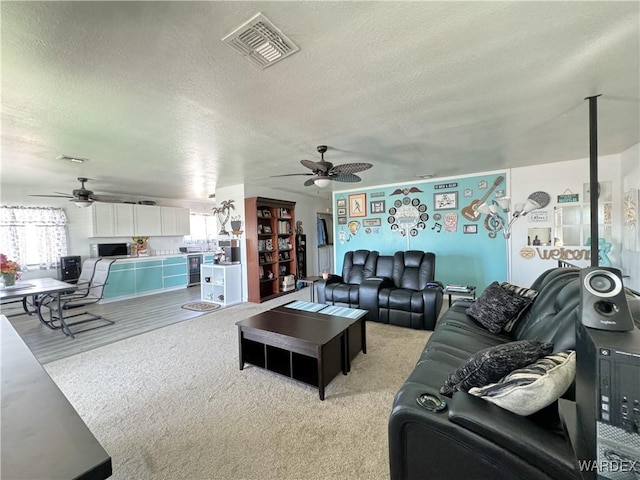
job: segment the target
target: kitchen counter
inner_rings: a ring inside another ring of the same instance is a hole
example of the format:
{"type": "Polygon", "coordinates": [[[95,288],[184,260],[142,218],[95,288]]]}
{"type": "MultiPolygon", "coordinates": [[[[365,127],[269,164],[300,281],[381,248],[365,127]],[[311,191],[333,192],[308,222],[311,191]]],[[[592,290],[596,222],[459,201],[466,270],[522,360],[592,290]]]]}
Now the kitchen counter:
{"type": "Polygon", "coordinates": [[[214,252],[182,253],[174,253],[176,254],[140,256],[125,256],[105,257],[105,259],[115,260],[110,266],[108,279],[104,291],[104,297],[99,303],[104,303],[169,291],[187,287],[190,283],[190,272],[188,262],[188,257],[196,255],[202,255],[202,265],[212,265],[214,261],[214,252]]]}
{"type": "Polygon", "coordinates": [[[180,253],[158,255],[136,256],[119,256],[101,257],[107,259],[114,259],[117,261],[139,261],[159,259],[176,258],[186,258],[191,255],[198,255],[209,256],[213,257],[215,252],[210,251],[206,252],[180,253]]]}

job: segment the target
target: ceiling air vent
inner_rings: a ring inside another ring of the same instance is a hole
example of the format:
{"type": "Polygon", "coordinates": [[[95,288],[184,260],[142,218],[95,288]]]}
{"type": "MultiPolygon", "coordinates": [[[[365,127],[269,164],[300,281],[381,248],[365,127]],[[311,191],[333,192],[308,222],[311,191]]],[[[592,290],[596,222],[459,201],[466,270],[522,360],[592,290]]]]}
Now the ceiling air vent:
{"type": "Polygon", "coordinates": [[[263,14],[259,13],[221,40],[233,48],[244,57],[252,63],[262,69],[266,68],[298,51],[299,47],[288,38],[272,23],[263,14]]]}

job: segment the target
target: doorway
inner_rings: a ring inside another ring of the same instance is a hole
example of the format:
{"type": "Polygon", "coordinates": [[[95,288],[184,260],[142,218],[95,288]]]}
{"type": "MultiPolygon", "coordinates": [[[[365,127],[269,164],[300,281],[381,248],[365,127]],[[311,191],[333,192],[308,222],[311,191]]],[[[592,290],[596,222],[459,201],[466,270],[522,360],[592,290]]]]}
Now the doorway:
{"type": "Polygon", "coordinates": [[[333,215],[330,213],[323,213],[317,212],[317,229],[318,267],[317,275],[321,275],[323,272],[334,273],[334,259],[333,236],[333,215]]]}

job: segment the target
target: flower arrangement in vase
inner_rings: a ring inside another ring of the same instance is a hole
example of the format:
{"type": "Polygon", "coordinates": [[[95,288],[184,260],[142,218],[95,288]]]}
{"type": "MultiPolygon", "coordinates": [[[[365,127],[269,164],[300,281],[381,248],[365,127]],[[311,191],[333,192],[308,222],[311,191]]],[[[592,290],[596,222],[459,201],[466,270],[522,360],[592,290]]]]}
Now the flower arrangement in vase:
{"type": "Polygon", "coordinates": [[[8,257],[4,254],[0,253],[0,272],[4,281],[4,286],[12,286],[15,284],[15,280],[20,277],[18,271],[20,267],[18,263],[14,261],[8,260],[8,257]]]}

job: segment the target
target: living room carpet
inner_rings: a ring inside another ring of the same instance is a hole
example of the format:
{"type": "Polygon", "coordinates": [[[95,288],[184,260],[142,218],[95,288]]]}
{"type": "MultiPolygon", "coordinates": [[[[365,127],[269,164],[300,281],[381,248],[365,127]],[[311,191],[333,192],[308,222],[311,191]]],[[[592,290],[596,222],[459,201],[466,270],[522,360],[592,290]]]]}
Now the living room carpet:
{"type": "Polygon", "coordinates": [[[222,306],[214,303],[204,302],[194,302],[192,303],[188,303],[182,306],[183,310],[184,309],[201,312],[211,312],[218,309],[222,306]]]}
{"type": "Polygon", "coordinates": [[[317,389],[250,365],[239,371],[237,321],[291,300],[307,299],[308,292],[304,290],[262,304],[244,304],[208,314],[49,363],[45,367],[113,459],[113,480],[146,479],[188,480],[201,479],[275,479],[385,479],[389,478],[387,423],[394,395],[413,369],[430,333],[370,322],[366,325],[368,353],[356,356],[348,376],[339,374],[327,387],[325,401],[319,401],[317,389]]]}

